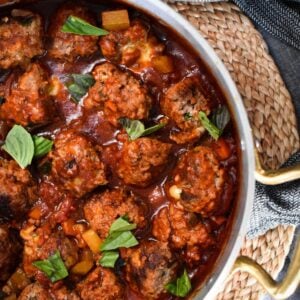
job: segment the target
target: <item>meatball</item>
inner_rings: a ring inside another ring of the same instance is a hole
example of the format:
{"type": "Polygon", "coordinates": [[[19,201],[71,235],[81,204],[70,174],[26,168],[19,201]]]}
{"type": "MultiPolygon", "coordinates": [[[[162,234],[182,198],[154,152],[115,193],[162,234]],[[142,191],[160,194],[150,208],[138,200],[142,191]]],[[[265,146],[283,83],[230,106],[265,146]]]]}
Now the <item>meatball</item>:
{"type": "Polygon", "coordinates": [[[82,300],[92,300],[96,299],[107,300],[119,300],[124,299],[123,292],[123,288],[116,277],[113,272],[107,269],[100,267],[98,267],[88,275],[86,279],[77,285],[77,290],[82,300]]]}
{"type": "Polygon", "coordinates": [[[51,295],[53,298],[53,300],[80,300],[79,296],[73,291],[71,293],[64,285],[62,288],[51,290],[51,295]]]}
{"type": "Polygon", "coordinates": [[[18,219],[22,218],[29,208],[33,202],[37,200],[37,190],[36,185],[31,175],[28,170],[24,170],[19,167],[15,161],[9,161],[0,158],[0,220],[4,218],[4,220],[13,218],[18,219]]]}
{"type": "Polygon", "coordinates": [[[93,146],[92,142],[87,139],[84,135],[77,133],[70,129],[60,133],[56,138],[54,144],[54,149],[50,152],[49,157],[52,161],[51,176],[64,187],[64,188],[75,196],[80,197],[91,191],[99,185],[103,185],[107,183],[105,172],[105,166],[101,160],[100,153],[97,148],[93,146]]]}
{"type": "Polygon", "coordinates": [[[226,176],[224,168],[221,165],[212,149],[204,146],[199,146],[183,154],[179,160],[173,172],[172,179],[170,183],[169,193],[172,198],[179,201],[186,210],[199,213],[203,216],[207,216],[212,214],[218,210],[220,203],[221,194],[224,187],[226,176]]]}
{"type": "Polygon", "coordinates": [[[48,55],[54,58],[59,59],[67,60],[71,62],[75,60],[78,56],[89,56],[98,50],[97,46],[98,36],[93,36],[81,35],[69,33],[65,33],[61,31],[63,25],[69,16],[75,16],[80,18],[86,21],[91,24],[95,25],[96,24],[94,19],[89,13],[85,7],[81,6],[71,3],[61,6],[53,18],[50,26],[49,33],[51,39],[51,43],[48,51],[48,55]]]}
{"type": "Polygon", "coordinates": [[[1,269],[0,278],[0,283],[6,281],[17,266],[18,265],[21,252],[22,248],[20,241],[18,239],[16,232],[10,229],[5,225],[0,225],[0,271],[1,269]]]}
{"type": "Polygon", "coordinates": [[[131,288],[137,292],[141,293],[146,299],[153,299],[158,297],[161,293],[165,292],[165,285],[172,281],[176,275],[178,265],[172,253],[166,243],[151,241],[146,241],[141,243],[138,247],[126,249],[124,247],[121,251],[121,254],[126,263],[125,270],[125,277],[131,288]]]}
{"type": "Polygon", "coordinates": [[[93,87],[90,88],[88,95],[84,102],[84,107],[88,109],[93,109],[97,108],[104,111],[104,115],[112,125],[117,126],[118,124],[118,118],[125,117],[132,119],[146,119],[148,116],[149,110],[151,106],[151,99],[146,89],[139,80],[134,77],[130,73],[120,70],[115,66],[109,63],[105,63],[95,67],[93,71],[93,75],[96,81],[93,87]]]}
{"type": "Polygon", "coordinates": [[[86,203],[84,207],[84,211],[85,217],[90,224],[93,229],[98,232],[98,233],[101,238],[105,238],[108,234],[111,225],[118,217],[126,215],[129,218],[130,222],[136,223],[138,227],[143,227],[145,224],[145,216],[144,218],[145,211],[144,207],[138,202],[132,194],[128,193],[121,189],[116,189],[111,191],[107,191],[102,194],[97,194],[92,197],[86,203]]]}
{"type": "Polygon", "coordinates": [[[46,300],[53,299],[50,295],[47,290],[42,287],[39,283],[34,283],[29,285],[22,291],[22,292],[18,298],[18,300],[33,300],[31,299],[46,300]]]}
{"type": "Polygon", "coordinates": [[[48,74],[39,64],[36,63],[29,65],[25,72],[20,75],[16,83],[9,87],[9,90],[6,94],[4,103],[0,107],[0,118],[7,121],[20,124],[24,126],[36,124],[44,124],[49,122],[53,113],[53,102],[51,97],[47,94],[48,84],[48,74]]]}
{"type": "Polygon", "coordinates": [[[31,61],[29,60],[35,56],[43,54],[44,51],[42,38],[43,34],[43,27],[42,20],[40,16],[29,11],[13,10],[14,16],[12,17],[5,17],[0,20],[0,69],[6,69],[20,65],[25,65],[31,61]]]}
{"type": "Polygon", "coordinates": [[[135,70],[147,67],[151,65],[151,59],[156,56],[161,55],[164,49],[164,45],[158,42],[157,38],[153,34],[149,33],[149,28],[140,20],[134,20],[131,25],[127,30],[117,31],[111,31],[108,35],[101,37],[99,42],[103,55],[108,59],[118,64],[122,64],[131,67],[135,70]]]}
{"type": "Polygon", "coordinates": [[[78,262],[79,258],[78,251],[78,247],[74,241],[68,238],[61,233],[63,232],[52,232],[49,225],[43,225],[42,227],[36,228],[32,225],[29,224],[21,230],[20,234],[24,242],[23,265],[25,273],[30,277],[39,275],[41,271],[32,265],[34,261],[47,259],[48,257],[52,255],[58,250],[67,269],[71,268],[74,264],[78,262]]]}
{"type": "Polygon", "coordinates": [[[180,131],[175,133],[171,133],[170,138],[179,144],[188,142],[198,138],[203,134],[205,130],[198,117],[198,112],[203,111],[208,115],[210,111],[209,101],[204,95],[201,86],[201,81],[197,76],[185,78],[170,87],[162,98],[160,103],[163,113],[175,122],[180,131]]]}
{"type": "Polygon", "coordinates": [[[170,242],[171,246],[176,249],[183,249],[189,262],[199,261],[201,258],[201,249],[209,246],[213,244],[213,239],[210,235],[209,229],[206,225],[202,223],[200,218],[194,213],[186,212],[179,204],[175,205],[171,203],[168,207],[161,209],[154,219],[152,232],[154,237],[163,242],[170,242]]]}
{"type": "Polygon", "coordinates": [[[126,142],[123,147],[121,154],[121,158],[118,164],[117,173],[119,177],[123,179],[126,184],[130,184],[138,186],[144,187],[150,184],[164,169],[168,161],[168,157],[170,153],[172,145],[158,141],[159,140],[148,138],[139,138],[138,140],[126,142]]]}

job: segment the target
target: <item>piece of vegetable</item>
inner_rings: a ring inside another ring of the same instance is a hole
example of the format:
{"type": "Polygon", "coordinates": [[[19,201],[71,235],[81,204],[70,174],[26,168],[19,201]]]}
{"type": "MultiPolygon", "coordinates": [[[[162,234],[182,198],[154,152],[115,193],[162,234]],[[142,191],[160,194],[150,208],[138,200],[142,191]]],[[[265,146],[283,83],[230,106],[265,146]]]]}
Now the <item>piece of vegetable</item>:
{"type": "Polygon", "coordinates": [[[122,232],[115,232],[109,235],[101,245],[100,248],[101,252],[102,251],[114,250],[120,248],[129,248],[138,245],[138,242],[133,234],[129,231],[126,231],[122,232]]]}
{"type": "Polygon", "coordinates": [[[111,234],[115,232],[119,232],[128,231],[136,229],[136,224],[132,224],[127,221],[124,217],[119,217],[118,219],[114,221],[110,228],[109,233],[111,234]]]}
{"type": "Polygon", "coordinates": [[[182,189],[177,187],[176,185],[172,185],[169,189],[169,192],[170,196],[177,200],[181,199],[182,189]]]}
{"type": "Polygon", "coordinates": [[[110,11],[102,12],[102,24],[103,28],[110,31],[123,30],[128,29],[130,26],[130,22],[128,12],[127,10],[117,10],[113,11],[110,11]]]}
{"type": "Polygon", "coordinates": [[[119,122],[123,127],[125,129],[131,140],[135,140],[140,137],[149,135],[157,131],[165,126],[164,122],[153,126],[146,129],[144,125],[141,121],[137,120],[131,120],[127,118],[121,118],[120,117],[119,122]]]}
{"type": "Polygon", "coordinates": [[[77,103],[81,100],[82,97],[85,96],[91,86],[93,86],[95,82],[95,80],[91,74],[70,74],[69,76],[71,80],[66,85],[71,96],[73,100],[77,103]]]}
{"type": "Polygon", "coordinates": [[[230,115],[229,111],[227,107],[223,105],[223,106],[218,107],[212,114],[211,120],[216,126],[219,130],[223,131],[229,122],[230,120],[230,115]]]}
{"type": "Polygon", "coordinates": [[[65,221],[62,224],[62,228],[64,232],[66,235],[75,236],[76,234],[75,230],[74,229],[75,221],[73,219],[69,219],[65,221]]]}
{"type": "Polygon", "coordinates": [[[33,207],[29,213],[29,217],[32,219],[38,220],[40,219],[42,214],[41,207],[39,206],[35,206],[34,209],[33,207]]]}
{"type": "Polygon", "coordinates": [[[37,158],[41,157],[45,155],[51,151],[53,145],[53,141],[50,140],[43,137],[37,136],[32,136],[33,141],[34,145],[34,157],[37,158]]]}
{"type": "Polygon", "coordinates": [[[92,260],[85,260],[87,261],[82,261],[74,265],[71,270],[71,273],[78,275],[86,275],[92,268],[94,264],[92,260]]]}
{"type": "Polygon", "coordinates": [[[21,168],[25,169],[29,165],[31,164],[34,154],[34,144],[31,136],[22,126],[18,125],[14,125],[12,129],[9,132],[7,136],[4,144],[1,148],[13,157],[15,161],[19,164],[21,168]]]}
{"type": "Polygon", "coordinates": [[[166,289],[169,293],[178,297],[185,297],[190,291],[192,287],[191,284],[189,277],[186,270],[184,270],[183,274],[173,282],[170,283],[166,285],[166,289]]]}
{"type": "Polygon", "coordinates": [[[228,159],[230,157],[231,151],[229,146],[227,142],[222,138],[220,138],[213,146],[214,151],[216,152],[219,158],[219,159],[224,160],[228,159]]]}
{"type": "Polygon", "coordinates": [[[53,283],[67,277],[69,275],[64,263],[58,250],[56,250],[54,254],[48,257],[47,259],[33,262],[32,264],[37,268],[43,272],[51,281],[53,283]]]}
{"type": "Polygon", "coordinates": [[[154,69],[161,73],[169,73],[173,71],[174,69],[173,61],[171,57],[164,55],[160,55],[162,56],[156,56],[151,59],[152,67],[153,65],[154,69]]]}
{"type": "Polygon", "coordinates": [[[199,118],[201,122],[204,127],[212,137],[216,140],[221,136],[222,132],[222,131],[213,124],[208,118],[204,112],[199,112],[199,118]]]}
{"type": "Polygon", "coordinates": [[[109,32],[101,28],[94,26],[82,19],[72,15],[67,18],[67,19],[63,25],[61,30],[62,32],[75,34],[82,35],[101,36],[109,34],[109,32]]]}
{"type": "Polygon", "coordinates": [[[93,253],[99,253],[99,250],[102,243],[102,241],[98,235],[94,230],[90,229],[89,229],[83,233],[82,236],[83,239],[91,250],[92,250],[93,253]]]}
{"type": "Polygon", "coordinates": [[[114,268],[116,262],[119,257],[119,252],[117,251],[107,251],[103,252],[101,259],[100,258],[99,262],[102,267],[113,268],[114,268]]]}

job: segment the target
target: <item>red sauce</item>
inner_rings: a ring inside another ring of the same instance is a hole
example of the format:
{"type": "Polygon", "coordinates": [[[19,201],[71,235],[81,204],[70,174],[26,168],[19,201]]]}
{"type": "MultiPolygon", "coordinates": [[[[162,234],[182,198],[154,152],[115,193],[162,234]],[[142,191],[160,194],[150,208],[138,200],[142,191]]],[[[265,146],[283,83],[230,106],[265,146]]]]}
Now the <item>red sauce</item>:
{"type": "MultiPolygon", "coordinates": [[[[173,58],[175,68],[173,72],[163,75],[151,68],[139,72],[135,72],[135,76],[143,81],[148,87],[154,99],[154,102],[158,104],[162,94],[169,86],[183,78],[192,74],[200,76],[205,94],[212,102],[214,107],[227,102],[206,67],[187,43],[170,29],[158,24],[147,16],[133,10],[129,8],[131,16],[139,16],[145,20],[159,39],[166,45],[165,53],[173,58]]],[[[101,112],[94,112],[88,113],[84,111],[82,106],[76,104],[69,99],[69,95],[65,93],[57,97],[58,116],[51,125],[34,130],[35,132],[47,136],[54,137],[58,130],[66,126],[73,127],[89,136],[96,143],[103,146],[103,157],[105,164],[109,166],[110,175],[108,187],[114,187],[124,185],[115,173],[116,157],[122,143],[116,137],[120,131],[104,119],[101,112]]],[[[238,181],[238,148],[233,120],[222,136],[226,139],[230,149],[230,157],[221,162],[227,169],[229,174],[228,181],[223,192],[221,209],[218,214],[225,220],[220,227],[210,219],[204,220],[214,229],[213,233],[217,243],[211,248],[204,250],[202,261],[197,267],[189,270],[194,288],[204,280],[212,268],[226,240],[227,235],[230,230],[235,205],[234,198],[237,193],[238,181]]],[[[173,144],[171,159],[166,169],[151,186],[144,188],[129,187],[133,192],[147,204],[149,220],[153,219],[159,209],[167,205],[169,201],[163,187],[177,161],[180,154],[195,146],[194,144],[177,145],[169,139],[170,130],[174,130],[172,123],[158,132],[159,139],[173,144]]],[[[46,56],[39,58],[52,75],[56,75],[64,82],[67,73],[81,73],[92,70],[95,65],[105,60],[99,51],[89,59],[80,59],[74,64],[66,63],[59,63],[46,56]]],[[[17,5],[16,7],[26,7],[39,13],[44,17],[47,27],[50,21],[50,16],[62,1],[58,0],[53,1],[48,0],[26,5],[17,5]]],[[[56,207],[52,207],[48,213],[62,211],[54,215],[59,219],[63,219],[63,210],[73,210],[73,219],[78,222],[86,222],[82,213],[82,203],[68,203],[67,199],[65,203],[61,203],[56,207]]],[[[95,7],[99,17],[101,10],[120,7],[118,4],[99,4],[95,1],[85,1],[92,11],[95,7]]],[[[206,135],[195,144],[208,145],[214,148],[214,141],[206,135]]],[[[149,119],[156,120],[162,113],[157,104],[152,111],[149,119]]],[[[0,121],[0,138],[2,141],[8,130],[4,123],[0,121]]],[[[143,298],[127,288],[128,299],[135,300],[143,298]]],[[[152,236],[148,229],[137,233],[138,238],[146,238],[152,236]]],[[[5,15],[10,8],[1,8],[1,14],[5,15]]],[[[160,299],[174,299],[169,295],[165,295],[160,299]]],[[[49,191],[49,198],[53,195],[49,191]]]]}

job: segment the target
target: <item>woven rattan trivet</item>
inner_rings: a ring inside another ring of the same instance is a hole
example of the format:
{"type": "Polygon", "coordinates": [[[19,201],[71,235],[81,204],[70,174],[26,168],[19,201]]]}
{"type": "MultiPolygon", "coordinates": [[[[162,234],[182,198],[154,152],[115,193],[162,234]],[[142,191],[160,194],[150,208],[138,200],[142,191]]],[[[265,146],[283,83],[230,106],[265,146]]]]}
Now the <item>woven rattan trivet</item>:
{"type": "MultiPolygon", "coordinates": [[[[266,168],[276,169],[289,158],[293,153],[299,149],[299,139],[295,114],[290,95],[284,84],[277,68],[260,34],[254,27],[250,20],[233,4],[227,3],[185,4],[166,0],[176,10],[187,18],[201,33],[215,50],[230,72],[242,96],[252,127],[254,137],[258,144],[262,162],[266,168]]],[[[264,235],[251,240],[245,240],[241,253],[254,259],[264,267],[275,278],[282,268],[294,235],[294,226],[278,226],[277,228],[270,230],[264,235]]],[[[218,296],[218,300],[225,299],[258,299],[265,293],[255,280],[246,273],[239,272],[228,279],[222,291],[218,296]]]]}

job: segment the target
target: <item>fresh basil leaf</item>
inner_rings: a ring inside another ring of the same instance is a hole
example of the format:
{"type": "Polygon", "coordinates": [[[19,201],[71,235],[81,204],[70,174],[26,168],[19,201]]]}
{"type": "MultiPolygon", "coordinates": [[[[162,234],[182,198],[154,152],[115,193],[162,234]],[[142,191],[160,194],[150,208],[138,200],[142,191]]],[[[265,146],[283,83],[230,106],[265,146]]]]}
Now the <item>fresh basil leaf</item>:
{"type": "Polygon", "coordinates": [[[131,140],[135,140],[140,137],[143,136],[150,135],[150,134],[155,132],[165,126],[165,124],[163,123],[155,125],[146,129],[144,125],[141,121],[137,120],[131,120],[127,118],[121,118],[120,117],[119,122],[123,127],[125,129],[131,140]]]}
{"type": "Polygon", "coordinates": [[[216,140],[221,136],[222,132],[219,128],[218,128],[209,120],[204,112],[199,112],[199,118],[201,122],[204,127],[215,140],[216,140]]]}
{"type": "Polygon", "coordinates": [[[191,120],[193,118],[191,114],[191,113],[188,112],[184,114],[184,120],[187,121],[191,120]]]}
{"type": "Polygon", "coordinates": [[[119,252],[117,251],[106,251],[102,253],[102,256],[99,262],[102,267],[113,268],[114,268],[116,262],[119,257],[119,252]]]}
{"type": "Polygon", "coordinates": [[[224,105],[219,107],[213,112],[211,119],[211,120],[216,126],[219,130],[223,131],[229,122],[230,120],[230,114],[228,108],[224,105]]]}
{"type": "Polygon", "coordinates": [[[122,217],[119,218],[113,222],[110,228],[109,233],[111,234],[115,232],[121,232],[128,231],[136,229],[136,224],[132,224],[130,223],[122,217]]]}
{"type": "Polygon", "coordinates": [[[34,154],[34,144],[31,136],[22,126],[18,125],[14,125],[14,126],[9,132],[7,136],[4,144],[1,148],[14,158],[15,161],[19,164],[21,168],[25,169],[29,165],[31,164],[34,154]]]}
{"type": "Polygon", "coordinates": [[[101,28],[99,28],[85,21],[80,18],[70,15],[67,19],[62,27],[61,31],[67,33],[82,35],[101,36],[109,34],[109,32],[101,28]]]}
{"type": "Polygon", "coordinates": [[[53,283],[66,277],[69,275],[67,270],[61,257],[60,253],[57,249],[54,254],[46,259],[44,260],[36,261],[32,263],[35,267],[42,271],[51,281],[53,283]]]}
{"type": "Polygon", "coordinates": [[[101,251],[106,251],[113,250],[124,247],[125,248],[129,248],[138,245],[138,242],[133,234],[129,231],[124,231],[122,232],[115,232],[109,235],[101,245],[100,248],[101,251]]]}
{"type": "Polygon", "coordinates": [[[192,287],[191,284],[189,277],[186,270],[184,270],[183,274],[173,282],[170,283],[166,285],[166,289],[169,293],[178,297],[185,297],[190,291],[192,287]]]}
{"type": "Polygon", "coordinates": [[[43,156],[47,154],[47,153],[51,151],[53,145],[53,141],[50,140],[43,137],[36,136],[32,136],[33,141],[34,145],[34,157],[38,158],[43,156]]]}
{"type": "Polygon", "coordinates": [[[89,88],[95,84],[95,80],[91,74],[70,74],[71,83],[69,81],[66,85],[70,94],[72,98],[76,103],[80,102],[81,98],[87,94],[89,88]]]}

